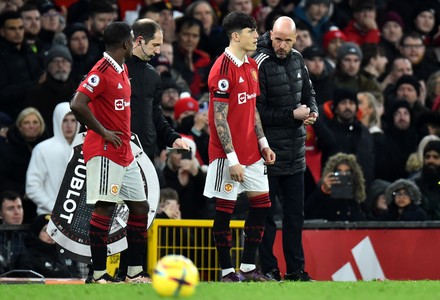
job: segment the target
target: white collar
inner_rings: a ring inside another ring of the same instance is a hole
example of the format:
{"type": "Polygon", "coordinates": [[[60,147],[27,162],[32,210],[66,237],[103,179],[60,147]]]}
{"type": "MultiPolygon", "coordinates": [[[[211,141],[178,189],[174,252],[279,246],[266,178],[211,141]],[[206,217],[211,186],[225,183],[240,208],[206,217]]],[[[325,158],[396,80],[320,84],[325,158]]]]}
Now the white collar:
{"type": "Polygon", "coordinates": [[[105,59],[108,61],[117,72],[119,74],[123,72],[124,71],[124,67],[123,66],[121,67],[108,53],[104,52],[103,54],[105,59]]]}
{"type": "Polygon", "coordinates": [[[244,60],[245,61],[242,61],[235,56],[227,47],[225,50],[225,54],[237,67],[241,67],[244,63],[249,63],[249,61],[247,55],[245,55],[244,60]]]}

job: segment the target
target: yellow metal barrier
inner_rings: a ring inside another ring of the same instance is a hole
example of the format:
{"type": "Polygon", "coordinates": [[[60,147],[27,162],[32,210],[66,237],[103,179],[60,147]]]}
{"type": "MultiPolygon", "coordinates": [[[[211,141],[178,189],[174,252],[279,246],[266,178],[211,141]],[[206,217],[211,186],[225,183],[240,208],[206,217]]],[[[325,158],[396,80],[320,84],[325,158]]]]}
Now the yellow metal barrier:
{"type": "MultiPolygon", "coordinates": [[[[155,265],[160,258],[169,254],[181,254],[191,259],[197,267],[202,281],[218,281],[221,269],[218,262],[218,257],[212,235],[213,220],[183,220],[155,219],[148,232],[148,272],[152,274],[155,265]]],[[[243,249],[243,243],[244,239],[243,235],[244,221],[231,221],[232,241],[231,255],[236,269],[239,268],[241,254],[243,249]]]]}

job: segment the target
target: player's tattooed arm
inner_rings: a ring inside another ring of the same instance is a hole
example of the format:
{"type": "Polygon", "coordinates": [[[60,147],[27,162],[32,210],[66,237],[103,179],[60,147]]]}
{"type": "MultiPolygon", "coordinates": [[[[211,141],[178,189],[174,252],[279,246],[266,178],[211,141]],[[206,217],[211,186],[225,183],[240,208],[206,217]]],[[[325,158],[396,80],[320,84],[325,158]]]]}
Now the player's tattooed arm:
{"type": "Polygon", "coordinates": [[[227,121],[228,109],[228,104],[223,102],[214,101],[214,119],[217,132],[221,143],[225,152],[225,153],[229,153],[234,152],[234,150],[232,142],[232,138],[229,126],[227,121]]]}
{"type": "Polygon", "coordinates": [[[255,108],[255,130],[258,140],[261,138],[265,137],[260,116],[257,108],[255,108]]]}

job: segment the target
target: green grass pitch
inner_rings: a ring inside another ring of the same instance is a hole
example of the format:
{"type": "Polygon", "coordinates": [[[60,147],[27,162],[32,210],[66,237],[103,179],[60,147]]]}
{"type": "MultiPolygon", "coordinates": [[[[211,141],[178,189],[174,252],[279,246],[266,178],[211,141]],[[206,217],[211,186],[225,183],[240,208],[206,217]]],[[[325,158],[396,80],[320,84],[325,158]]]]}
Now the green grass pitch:
{"type": "MultiPolygon", "coordinates": [[[[201,300],[290,300],[393,300],[436,300],[440,299],[440,281],[383,281],[361,282],[292,282],[250,283],[233,283],[201,282],[194,295],[188,298],[180,299],[201,300]]],[[[11,300],[81,300],[85,299],[102,300],[134,300],[177,299],[175,298],[163,298],[158,296],[149,284],[68,285],[18,284],[0,285],[0,299],[11,300]]]]}

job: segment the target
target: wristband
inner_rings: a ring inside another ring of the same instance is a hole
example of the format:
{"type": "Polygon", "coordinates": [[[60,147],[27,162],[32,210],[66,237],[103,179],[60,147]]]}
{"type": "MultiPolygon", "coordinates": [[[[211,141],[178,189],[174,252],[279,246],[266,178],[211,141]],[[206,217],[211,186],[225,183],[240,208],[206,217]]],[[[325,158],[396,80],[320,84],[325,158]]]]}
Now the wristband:
{"type": "Polygon", "coordinates": [[[235,151],[227,154],[226,153],[227,157],[227,158],[229,162],[229,167],[239,164],[239,161],[235,151]]]}
{"type": "Polygon", "coordinates": [[[259,139],[258,142],[261,150],[265,148],[269,148],[269,145],[266,137],[263,137],[259,139]]]}

